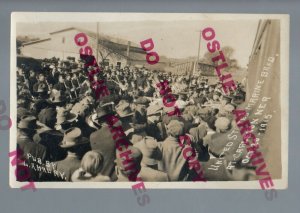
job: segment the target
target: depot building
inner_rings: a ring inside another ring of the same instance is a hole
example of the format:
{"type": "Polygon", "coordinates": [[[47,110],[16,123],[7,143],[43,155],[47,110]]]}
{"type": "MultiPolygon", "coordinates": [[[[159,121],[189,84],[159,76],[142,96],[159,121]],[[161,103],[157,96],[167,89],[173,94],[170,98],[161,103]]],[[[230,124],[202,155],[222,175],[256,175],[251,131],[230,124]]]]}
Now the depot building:
{"type": "Polygon", "coordinates": [[[80,57],[78,47],[74,42],[74,38],[76,34],[80,33],[84,33],[88,36],[89,46],[92,47],[94,56],[97,57],[97,61],[105,64],[106,65],[111,65],[123,67],[127,65],[141,65],[139,66],[147,65],[146,59],[146,55],[145,51],[136,44],[132,42],[117,38],[105,35],[98,35],[98,54],[96,54],[97,50],[97,37],[96,33],[72,27],[49,33],[49,37],[42,39],[21,44],[21,56],[31,57],[32,58],[39,59],[50,58],[55,57],[64,60],[68,57],[74,57],[77,61],[80,57]]]}

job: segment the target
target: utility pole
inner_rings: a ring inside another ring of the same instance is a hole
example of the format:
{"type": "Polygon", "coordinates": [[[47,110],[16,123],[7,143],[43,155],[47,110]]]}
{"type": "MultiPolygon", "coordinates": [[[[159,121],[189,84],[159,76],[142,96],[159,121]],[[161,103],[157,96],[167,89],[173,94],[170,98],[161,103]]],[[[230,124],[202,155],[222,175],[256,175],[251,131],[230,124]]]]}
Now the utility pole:
{"type": "Polygon", "coordinates": [[[200,51],[201,39],[201,35],[202,31],[200,29],[199,33],[200,32],[199,36],[198,49],[198,53],[196,62],[194,66],[193,74],[194,74],[196,70],[196,66],[198,68],[199,59],[200,55],[200,51]]]}
{"type": "Polygon", "coordinates": [[[129,56],[131,43],[132,42],[128,41],[126,54],[127,58],[126,63],[127,67],[130,63],[129,58],[129,56]]]}

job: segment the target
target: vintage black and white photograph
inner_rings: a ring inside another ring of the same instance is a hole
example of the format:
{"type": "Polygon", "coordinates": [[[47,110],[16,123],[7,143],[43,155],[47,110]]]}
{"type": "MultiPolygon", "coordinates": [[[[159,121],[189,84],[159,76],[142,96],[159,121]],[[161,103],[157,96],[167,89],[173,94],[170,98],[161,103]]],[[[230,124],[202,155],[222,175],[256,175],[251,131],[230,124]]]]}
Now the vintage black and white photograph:
{"type": "Polygon", "coordinates": [[[11,33],[11,53],[10,108],[13,125],[10,131],[10,168],[10,187],[21,187],[26,182],[34,182],[37,188],[130,188],[133,182],[144,182],[145,188],[209,188],[282,189],[287,188],[288,151],[288,100],[289,20],[287,15],[275,15],[142,13],[13,13],[11,33]]]}

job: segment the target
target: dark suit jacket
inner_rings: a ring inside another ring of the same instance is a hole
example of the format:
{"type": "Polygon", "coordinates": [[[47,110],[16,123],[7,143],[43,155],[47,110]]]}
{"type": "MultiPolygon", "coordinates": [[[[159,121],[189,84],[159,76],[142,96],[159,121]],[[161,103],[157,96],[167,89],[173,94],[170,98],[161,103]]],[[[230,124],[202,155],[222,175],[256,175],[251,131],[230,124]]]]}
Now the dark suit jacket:
{"type": "Polygon", "coordinates": [[[33,138],[33,140],[37,143],[45,146],[49,154],[48,159],[49,161],[53,162],[65,159],[66,155],[67,154],[65,150],[60,147],[59,145],[63,139],[63,134],[60,132],[56,130],[47,130],[36,134],[33,138]]]}
{"type": "Polygon", "coordinates": [[[105,176],[111,176],[114,170],[114,162],[116,157],[115,146],[115,142],[108,126],[104,125],[106,126],[102,126],[102,128],[94,132],[90,135],[90,141],[92,150],[99,151],[102,155],[104,160],[104,164],[102,169],[100,173],[105,176]]]}
{"type": "MultiPolygon", "coordinates": [[[[34,162],[32,158],[27,158],[27,154],[29,154],[35,158],[35,159],[40,158],[42,163],[44,163],[47,158],[47,153],[46,148],[42,145],[34,143],[30,138],[22,137],[18,137],[17,140],[17,147],[23,151],[23,155],[26,163],[27,165],[31,165],[31,163],[35,163],[34,162]]],[[[37,182],[42,174],[41,173],[30,168],[29,167],[30,175],[30,179],[37,182]]]]}
{"type": "Polygon", "coordinates": [[[55,84],[53,88],[59,91],[66,91],[66,88],[64,84],[59,82],[56,84],[55,84]]]}

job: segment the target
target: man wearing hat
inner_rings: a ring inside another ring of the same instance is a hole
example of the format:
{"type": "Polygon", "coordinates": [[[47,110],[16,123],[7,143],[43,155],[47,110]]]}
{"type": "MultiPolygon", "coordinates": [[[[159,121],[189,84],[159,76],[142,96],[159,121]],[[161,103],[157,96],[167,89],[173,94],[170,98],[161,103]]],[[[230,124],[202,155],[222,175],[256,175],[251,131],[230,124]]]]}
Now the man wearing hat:
{"type": "Polygon", "coordinates": [[[183,151],[180,145],[179,144],[179,136],[184,135],[184,123],[177,120],[171,120],[167,126],[167,132],[168,136],[164,141],[163,143],[158,143],[159,148],[161,152],[162,157],[158,164],[158,169],[162,171],[166,171],[170,181],[182,181],[187,179],[188,174],[189,170],[188,171],[187,161],[184,157],[183,155],[183,151]]]}
{"type": "Polygon", "coordinates": [[[32,70],[30,70],[30,74],[28,79],[29,87],[30,92],[33,93],[33,86],[37,83],[37,79],[34,71],[32,70]]]}
{"type": "Polygon", "coordinates": [[[61,160],[65,158],[66,154],[65,150],[62,149],[59,145],[59,144],[62,140],[64,135],[63,133],[57,130],[55,130],[56,118],[57,113],[55,109],[53,108],[45,108],[39,113],[38,118],[38,122],[41,127],[42,128],[38,129],[33,139],[35,143],[41,144],[45,146],[49,155],[49,159],[51,162],[61,160]]]}
{"type": "Polygon", "coordinates": [[[220,117],[216,120],[215,125],[218,132],[211,136],[211,139],[208,144],[210,156],[210,160],[206,162],[201,162],[204,169],[204,174],[207,180],[212,181],[217,181],[240,180],[244,180],[244,175],[240,174],[247,171],[238,169],[228,170],[227,167],[230,161],[237,161],[245,157],[247,153],[247,151],[245,147],[240,148],[240,144],[243,139],[238,129],[234,130],[229,119],[225,117],[220,117]],[[238,159],[234,159],[234,155],[238,149],[242,152],[238,159]],[[232,133],[236,132],[237,134],[232,133]]]}
{"type": "Polygon", "coordinates": [[[73,127],[65,131],[63,140],[62,141],[60,145],[60,147],[66,150],[67,152],[67,156],[64,160],[58,161],[55,162],[56,166],[56,170],[57,170],[64,174],[65,180],[67,181],[71,181],[71,177],[75,170],[79,169],[81,164],[81,160],[80,159],[82,154],[81,148],[85,145],[89,144],[89,140],[86,138],[82,137],[82,134],[80,129],[76,127],[73,127]]]}
{"type": "Polygon", "coordinates": [[[57,112],[55,108],[50,107],[46,107],[39,112],[38,116],[38,120],[39,124],[43,127],[38,131],[41,132],[45,130],[49,130],[54,129],[56,122],[57,112]]]}
{"type": "Polygon", "coordinates": [[[146,109],[149,105],[150,101],[148,98],[144,97],[139,97],[133,102],[137,105],[140,105],[145,107],[146,109]]]}
{"type": "Polygon", "coordinates": [[[66,92],[67,89],[66,86],[64,77],[61,73],[59,76],[58,82],[59,81],[57,84],[55,84],[53,88],[59,91],[66,92]]]}
{"type": "Polygon", "coordinates": [[[39,95],[45,96],[47,94],[48,90],[48,86],[45,81],[45,77],[44,74],[39,74],[38,81],[38,82],[33,85],[33,91],[35,96],[41,96],[39,95]]]}
{"type": "Polygon", "coordinates": [[[77,121],[78,123],[77,117],[79,117],[75,114],[70,112],[70,111],[63,108],[58,108],[57,111],[56,122],[55,129],[60,131],[63,133],[68,129],[72,127],[77,126],[77,121]]]}
{"type": "Polygon", "coordinates": [[[145,137],[147,136],[146,130],[147,126],[146,108],[139,108],[139,105],[138,107],[135,111],[132,120],[133,121],[131,124],[134,130],[131,134],[128,135],[128,138],[129,136],[131,142],[134,144],[140,141],[145,137]]]}
{"type": "Polygon", "coordinates": [[[120,120],[122,124],[123,131],[124,131],[126,135],[130,135],[128,134],[134,131],[131,124],[132,122],[132,118],[134,114],[134,113],[131,108],[129,103],[127,101],[123,100],[121,100],[117,106],[116,104],[116,111],[120,120]]]}
{"type": "Polygon", "coordinates": [[[160,141],[164,140],[166,137],[166,132],[164,126],[161,121],[162,110],[162,106],[159,104],[151,104],[147,109],[147,127],[146,131],[148,135],[155,138],[160,141]]]}
{"type": "MultiPolygon", "coordinates": [[[[72,71],[72,75],[71,80],[72,85],[75,90],[76,95],[77,97],[80,91],[80,83],[77,76],[77,70],[76,72],[72,71]]],[[[78,70],[79,73],[81,70],[76,69],[78,70]]]]}
{"type": "Polygon", "coordinates": [[[113,138],[113,136],[107,123],[106,122],[105,117],[110,114],[112,113],[109,109],[108,107],[98,107],[97,112],[98,113],[94,115],[93,121],[97,126],[98,130],[94,132],[90,135],[90,141],[92,150],[98,151],[98,152],[102,153],[104,161],[103,166],[100,173],[106,176],[112,177],[111,176],[113,173],[114,169],[115,153],[115,142],[113,138]]]}
{"type": "Polygon", "coordinates": [[[86,123],[93,131],[98,130],[102,127],[103,124],[105,124],[105,120],[103,119],[106,115],[111,113],[113,110],[113,104],[109,103],[105,104],[99,104],[97,108],[96,107],[95,112],[90,115],[86,117],[85,121],[86,123]]]}
{"type": "Polygon", "coordinates": [[[48,101],[54,106],[58,106],[63,107],[66,103],[67,100],[66,97],[63,92],[55,89],[53,89],[50,94],[49,100],[48,101]]]}
{"type": "MultiPolygon", "coordinates": [[[[31,158],[27,158],[28,155],[34,156],[36,158],[40,158],[42,162],[46,162],[44,161],[48,159],[47,151],[45,147],[43,145],[39,144],[33,142],[33,137],[36,131],[37,127],[36,121],[37,121],[36,117],[32,116],[28,115],[30,116],[23,116],[18,124],[17,141],[17,147],[23,151],[23,155],[26,159],[25,162],[29,165],[33,162],[31,158]]],[[[30,178],[33,180],[39,180],[39,178],[41,174],[33,169],[29,168],[30,172],[30,178]]]]}
{"type": "Polygon", "coordinates": [[[193,137],[194,140],[191,142],[195,142],[191,145],[194,147],[198,157],[199,162],[200,161],[206,161],[209,159],[208,146],[207,144],[204,144],[203,140],[204,138],[207,134],[207,128],[205,124],[200,124],[199,126],[192,128],[189,130],[189,134],[193,137]]]}
{"type": "Polygon", "coordinates": [[[66,94],[68,94],[71,99],[74,100],[76,97],[77,99],[77,94],[75,93],[75,89],[72,83],[71,78],[71,76],[68,72],[66,75],[64,84],[66,88],[66,94]]]}
{"type": "Polygon", "coordinates": [[[158,159],[161,159],[161,153],[158,147],[157,141],[154,138],[146,136],[144,139],[139,142],[133,145],[137,148],[142,152],[143,158],[142,156],[141,166],[141,170],[139,174],[143,181],[156,182],[165,182],[169,181],[169,179],[167,173],[158,170],[158,159]]]}
{"type": "Polygon", "coordinates": [[[205,91],[204,89],[201,89],[201,91],[199,95],[197,96],[199,97],[194,98],[194,103],[199,106],[200,106],[204,105],[207,101],[208,100],[206,96],[205,91]]]}
{"type": "Polygon", "coordinates": [[[211,136],[211,140],[208,144],[209,148],[209,152],[212,154],[211,157],[219,157],[228,155],[231,156],[233,155],[238,147],[240,142],[243,140],[241,134],[236,134],[236,136],[234,137],[228,137],[228,134],[233,131],[232,123],[228,118],[224,117],[220,117],[215,121],[216,133],[211,136]],[[229,143],[229,141],[233,143],[231,147],[229,148],[224,149],[227,143],[229,143]]]}

